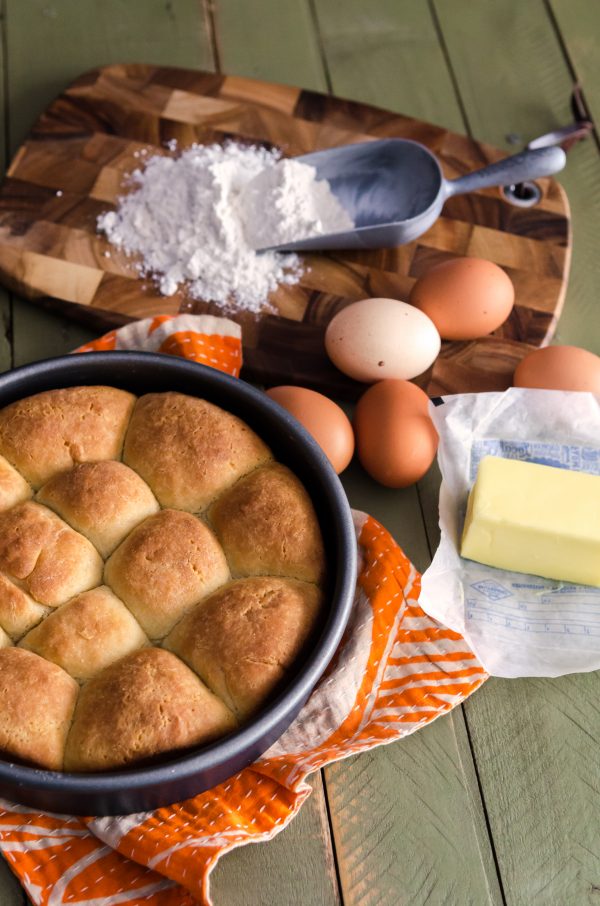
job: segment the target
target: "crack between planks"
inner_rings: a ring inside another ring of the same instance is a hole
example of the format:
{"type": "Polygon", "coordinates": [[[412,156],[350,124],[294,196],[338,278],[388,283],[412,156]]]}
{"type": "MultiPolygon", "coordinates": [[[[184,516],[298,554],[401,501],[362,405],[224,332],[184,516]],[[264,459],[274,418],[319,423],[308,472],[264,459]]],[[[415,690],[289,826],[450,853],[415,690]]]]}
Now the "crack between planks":
{"type": "Polygon", "coordinates": [[[338,900],[341,906],[343,906],[344,902],[343,888],[341,879],[340,868],[338,860],[334,828],[332,818],[332,812],[329,797],[327,781],[325,770],[320,769],[322,785],[323,796],[326,813],[329,829],[329,837],[331,845],[331,851],[335,872],[338,900]]]}
{"type": "Polygon", "coordinates": [[[428,0],[428,5],[433,23],[447,68],[450,79],[464,124],[467,135],[472,138],[472,131],[466,109],[463,103],[455,71],[451,61],[451,57],[442,30],[435,6],[435,0],[428,0]]]}
{"type": "Polygon", "coordinates": [[[563,35],[552,5],[551,0],[543,0],[548,17],[561,51],[574,84],[578,85],[585,110],[586,118],[593,124],[592,134],[596,146],[600,151],[600,137],[598,133],[598,128],[591,114],[585,98],[585,93],[581,82],[578,77],[576,66],[570,54],[566,40],[563,35]]]}
{"type": "Polygon", "coordinates": [[[329,94],[333,94],[333,86],[331,73],[328,64],[323,41],[319,25],[319,21],[316,6],[316,0],[307,0],[307,4],[309,13],[314,29],[319,56],[324,73],[327,90],[329,94]]]}
{"type": "Polygon", "coordinates": [[[208,37],[212,55],[214,68],[217,73],[222,73],[222,56],[218,37],[217,22],[217,10],[218,0],[202,0],[202,4],[208,37]]]}
{"type": "Polygon", "coordinates": [[[465,728],[468,743],[479,794],[483,815],[490,845],[491,852],[496,872],[498,884],[503,906],[507,906],[507,900],[502,878],[499,862],[494,841],[489,814],[487,807],[482,783],[476,758],[469,724],[468,717],[463,703],[461,707],[465,728]]]}
{"type": "Polygon", "coordinates": [[[426,543],[430,562],[432,559],[434,554],[433,547],[430,540],[422,497],[418,481],[416,487],[417,498],[419,507],[424,530],[426,543]]]}

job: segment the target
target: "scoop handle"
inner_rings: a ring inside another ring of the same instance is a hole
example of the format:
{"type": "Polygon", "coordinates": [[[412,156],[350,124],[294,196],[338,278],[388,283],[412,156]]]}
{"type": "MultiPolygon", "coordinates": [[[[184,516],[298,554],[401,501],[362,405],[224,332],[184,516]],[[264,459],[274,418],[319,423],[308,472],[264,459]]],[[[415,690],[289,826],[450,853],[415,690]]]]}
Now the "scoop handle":
{"type": "Polygon", "coordinates": [[[445,181],[445,191],[446,197],[476,191],[484,188],[517,184],[529,180],[552,175],[564,168],[566,161],[566,155],[562,148],[555,146],[531,150],[526,150],[488,166],[455,179],[445,181]]]}

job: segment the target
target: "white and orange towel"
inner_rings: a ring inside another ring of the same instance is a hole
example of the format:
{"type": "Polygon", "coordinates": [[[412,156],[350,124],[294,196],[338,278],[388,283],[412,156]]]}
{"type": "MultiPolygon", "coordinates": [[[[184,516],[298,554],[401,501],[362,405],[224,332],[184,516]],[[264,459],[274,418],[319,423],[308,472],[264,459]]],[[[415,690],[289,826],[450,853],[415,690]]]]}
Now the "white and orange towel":
{"type": "Polygon", "coordinates": [[[133,322],[109,332],[98,339],[78,348],[76,352],[123,350],[139,350],[170,354],[186,358],[239,377],[242,361],[241,327],[230,319],[206,315],[162,315],[133,322]]]}
{"type": "MultiPolygon", "coordinates": [[[[209,876],[220,856],[238,846],[271,838],[288,824],[312,790],[306,779],[311,772],[329,763],[404,737],[457,706],[487,678],[485,672],[461,636],[428,617],[419,606],[420,575],[382,525],[363,513],[353,514],[359,555],[359,570],[354,605],[348,628],[333,662],[293,724],[261,759],[215,788],[192,799],[151,812],[112,818],[81,818],[44,814],[0,800],[0,848],[34,904],[44,906],[72,903],[82,906],[142,906],[189,906],[210,903],[209,876]]],[[[214,324],[187,315],[185,331],[177,323],[180,316],[170,320],[171,331],[154,350],[175,333],[195,334],[221,350],[214,354],[230,373],[239,373],[242,345],[237,335],[240,356],[232,355],[234,345],[221,343],[226,334],[212,332],[214,324]]],[[[131,337],[153,337],[155,320],[128,326],[110,334],[110,347],[105,337],[83,349],[132,348],[131,337]]],[[[142,341],[135,348],[147,348],[142,341]]]]}

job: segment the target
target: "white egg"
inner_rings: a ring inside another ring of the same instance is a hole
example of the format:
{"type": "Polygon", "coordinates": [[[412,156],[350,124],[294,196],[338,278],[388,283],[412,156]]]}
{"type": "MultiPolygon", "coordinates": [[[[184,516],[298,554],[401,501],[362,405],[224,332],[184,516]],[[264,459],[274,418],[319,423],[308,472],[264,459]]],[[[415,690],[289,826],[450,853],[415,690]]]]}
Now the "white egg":
{"type": "Polygon", "coordinates": [[[358,381],[371,382],[390,378],[409,380],[425,372],[438,356],[441,343],[439,332],[430,318],[414,306],[398,300],[382,298],[372,298],[353,303],[336,314],[326,329],[325,342],[327,354],[339,370],[358,381]]]}

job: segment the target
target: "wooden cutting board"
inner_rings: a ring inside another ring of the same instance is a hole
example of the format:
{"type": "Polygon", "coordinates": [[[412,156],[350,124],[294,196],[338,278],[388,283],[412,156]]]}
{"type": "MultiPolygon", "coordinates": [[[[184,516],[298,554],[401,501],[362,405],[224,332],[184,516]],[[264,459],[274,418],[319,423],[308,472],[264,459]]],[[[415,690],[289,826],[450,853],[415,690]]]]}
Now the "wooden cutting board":
{"type": "MultiPolygon", "coordinates": [[[[439,156],[446,177],[455,177],[504,156],[501,152],[435,126],[374,107],[286,86],[203,72],[134,64],[110,66],[85,73],[48,107],[13,160],[0,190],[0,279],[12,290],[103,331],[137,317],[182,311],[221,313],[216,305],[189,299],[184,292],[162,297],[148,279],[141,281],[132,262],[96,233],[96,216],[113,206],[127,176],[146,154],[167,153],[166,142],[175,138],[180,148],[195,142],[212,143],[234,138],[279,147],[290,156],[375,137],[404,137],[423,142],[439,156]]],[[[339,373],[324,355],[323,330],[333,315],[350,302],[375,295],[406,299],[415,280],[433,264],[455,256],[474,255],[490,259],[506,269],[516,288],[516,306],[509,320],[493,335],[476,341],[445,343],[432,371],[421,382],[431,394],[506,388],[518,361],[529,349],[546,343],[552,336],[563,302],[570,255],[570,225],[567,198],[555,180],[542,179],[542,201],[533,208],[519,208],[506,201],[498,188],[449,199],[438,222],[415,243],[387,250],[305,255],[306,272],[297,286],[279,288],[271,298],[277,314],[228,314],[243,323],[245,377],[267,383],[297,383],[350,399],[364,388],[339,373]]]]}

